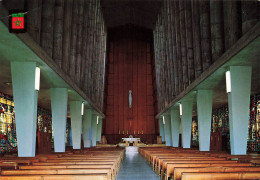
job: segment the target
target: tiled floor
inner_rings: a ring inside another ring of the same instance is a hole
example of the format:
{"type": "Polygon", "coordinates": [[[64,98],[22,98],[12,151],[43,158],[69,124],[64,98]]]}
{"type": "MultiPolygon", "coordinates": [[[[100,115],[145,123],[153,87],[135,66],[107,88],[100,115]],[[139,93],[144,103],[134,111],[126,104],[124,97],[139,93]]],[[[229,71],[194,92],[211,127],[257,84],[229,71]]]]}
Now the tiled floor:
{"type": "Polygon", "coordinates": [[[122,163],[117,177],[117,180],[159,180],[159,177],[154,173],[152,169],[141,156],[138,152],[138,148],[136,147],[126,147],[126,153],[125,158],[122,163]]]}

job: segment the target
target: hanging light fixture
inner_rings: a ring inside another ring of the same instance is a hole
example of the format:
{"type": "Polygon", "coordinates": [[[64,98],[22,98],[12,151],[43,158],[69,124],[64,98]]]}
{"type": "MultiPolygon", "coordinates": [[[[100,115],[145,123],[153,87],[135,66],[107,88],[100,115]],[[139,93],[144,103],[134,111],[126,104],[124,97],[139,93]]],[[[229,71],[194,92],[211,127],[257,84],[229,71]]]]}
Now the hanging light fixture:
{"type": "Polygon", "coordinates": [[[97,125],[99,122],[99,116],[97,116],[97,125]]]}

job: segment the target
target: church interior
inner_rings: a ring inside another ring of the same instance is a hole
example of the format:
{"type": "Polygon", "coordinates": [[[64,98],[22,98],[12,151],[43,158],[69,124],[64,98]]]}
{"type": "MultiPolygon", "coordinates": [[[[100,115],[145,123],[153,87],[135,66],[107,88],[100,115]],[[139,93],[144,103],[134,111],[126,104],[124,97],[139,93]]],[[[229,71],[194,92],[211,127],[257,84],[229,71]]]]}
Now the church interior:
{"type": "Polygon", "coordinates": [[[0,0],[0,180],[129,180],[157,180],[161,179],[188,180],[260,179],[260,13],[260,0],[0,0]]]}

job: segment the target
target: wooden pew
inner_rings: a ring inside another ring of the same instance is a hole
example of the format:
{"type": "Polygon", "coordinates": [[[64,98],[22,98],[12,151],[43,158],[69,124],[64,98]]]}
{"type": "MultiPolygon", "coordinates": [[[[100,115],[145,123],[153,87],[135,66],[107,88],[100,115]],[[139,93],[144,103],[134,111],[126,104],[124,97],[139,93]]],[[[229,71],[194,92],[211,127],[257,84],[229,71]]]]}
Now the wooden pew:
{"type": "Polygon", "coordinates": [[[226,172],[220,173],[222,172],[219,172],[215,173],[182,173],[182,180],[191,180],[189,179],[196,180],[207,180],[211,179],[218,180],[228,180],[233,179],[231,180],[238,179],[260,179],[260,172],[230,172],[224,173],[226,172]]]}
{"type": "Polygon", "coordinates": [[[172,161],[171,160],[167,161],[163,161],[162,163],[161,170],[161,176],[164,176],[164,173],[167,172],[167,164],[227,164],[225,165],[232,164],[236,164],[237,162],[238,161],[233,161],[219,160],[221,161],[217,160],[216,161],[208,160],[200,160],[202,161],[190,160],[176,161],[172,161]]]}
{"type": "Polygon", "coordinates": [[[58,161],[43,163],[34,163],[31,165],[85,165],[92,164],[90,165],[101,164],[111,164],[111,165],[115,171],[116,173],[119,170],[120,166],[120,162],[118,162],[111,160],[84,160],[80,161],[58,161]]]}
{"type": "Polygon", "coordinates": [[[212,163],[202,163],[190,164],[184,163],[186,164],[179,163],[181,164],[169,164],[171,163],[167,164],[165,175],[163,174],[161,174],[161,177],[167,179],[173,175],[174,175],[174,169],[176,168],[180,168],[184,167],[189,168],[187,167],[193,168],[203,167],[201,168],[209,167],[245,167],[252,166],[252,164],[250,163],[228,163],[230,164],[224,163],[216,163],[218,164],[212,163]]]}
{"type": "Polygon", "coordinates": [[[111,164],[93,164],[91,165],[53,165],[45,166],[47,165],[35,166],[19,166],[19,169],[22,170],[39,170],[37,169],[45,170],[52,169],[50,170],[63,169],[98,169],[103,168],[108,169],[108,167],[111,171],[112,177],[116,177],[117,173],[113,167],[113,165],[111,164]]]}
{"type": "Polygon", "coordinates": [[[210,157],[202,155],[197,155],[181,154],[172,154],[168,155],[155,155],[152,159],[152,164],[150,165],[154,166],[159,163],[157,162],[162,159],[199,159],[203,158],[211,160],[212,159],[227,160],[224,158],[210,157]]]}
{"type": "Polygon", "coordinates": [[[187,167],[177,168],[179,167],[174,168],[174,173],[175,174],[171,175],[173,180],[181,180],[181,177],[182,173],[191,172],[260,172],[260,167],[256,167],[250,166],[248,167],[202,167],[198,168],[194,167],[187,167]]]}
{"type": "Polygon", "coordinates": [[[162,162],[169,161],[184,161],[188,160],[203,161],[207,160],[210,161],[225,161],[225,158],[221,158],[209,157],[177,157],[179,158],[175,157],[177,158],[160,158],[160,159],[158,158],[155,163],[154,171],[158,174],[159,174],[162,164],[162,162]]]}
{"type": "Polygon", "coordinates": [[[68,174],[68,175],[91,174],[107,174],[107,179],[110,180],[112,179],[111,173],[111,169],[107,168],[103,168],[97,169],[98,168],[93,169],[93,168],[91,169],[56,169],[52,170],[48,169],[44,170],[40,169],[34,170],[2,170],[1,172],[1,176],[21,175],[54,175],[58,174],[59,175],[63,175],[68,174]]]}
{"type": "Polygon", "coordinates": [[[107,175],[105,174],[87,174],[85,175],[31,175],[7,176],[0,176],[0,180],[87,180],[107,180],[107,175]]]}
{"type": "Polygon", "coordinates": [[[17,169],[18,165],[18,163],[16,162],[7,162],[9,163],[4,162],[0,162],[0,169],[17,169]]]}
{"type": "Polygon", "coordinates": [[[24,157],[20,158],[22,157],[10,157],[12,158],[2,157],[4,158],[0,158],[0,163],[13,163],[11,162],[21,164],[25,164],[29,165],[34,162],[39,162],[39,159],[34,157],[32,158],[28,158],[24,157]]]}
{"type": "Polygon", "coordinates": [[[250,161],[252,164],[257,165],[259,166],[260,164],[260,159],[258,160],[259,159],[255,160],[250,160],[250,161]]]}
{"type": "MultiPolygon", "coordinates": [[[[238,169],[243,170],[243,168],[245,172],[238,172],[244,175],[242,177],[250,176],[250,172],[246,171],[258,171],[256,172],[252,172],[254,176],[258,173],[259,167],[253,167],[253,164],[258,165],[260,162],[259,155],[242,155],[237,156],[231,155],[225,152],[202,152],[193,149],[189,150],[178,148],[170,148],[139,148],[139,152],[152,167],[156,172],[160,174],[162,178],[168,179],[172,173],[174,176],[174,168],[182,168],[193,167],[203,169],[207,169],[211,168],[212,171],[218,173],[223,173],[224,170],[227,173],[237,173],[238,169]],[[248,162],[246,163],[239,163],[241,162],[248,162]],[[248,169],[244,167],[249,166],[248,169]]],[[[183,173],[188,173],[187,171],[183,173]]]]}
{"type": "MultiPolygon", "coordinates": [[[[4,161],[6,167],[8,163],[14,166],[15,164],[15,168],[19,167],[19,170],[2,170],[1,173],[1,178],[4,177],[5,178],[11,175],[13,179],[17,176],[25,178],[31,176],[43,179],[49,178],[51,176],[59,177],[63,174],[67,177],[65,178],[73,179],[71,175],[78,174],[84,178],[83,175],[87,175],[91,177],[92,174],[106,174],[105,179],[115,179],[118,172],[125,153],[124,149],[120,148],[88,148],[90,149],[69,152],[38,155],[34,158],[18,158],[14,156],[0,159],[0,161],[4,161]]],[[[101,179],[104,177],[100,175],[101,179]]],[[[94,177],[95,179],[100,177],[94,177]]],[[[1,165],[0,169],[1,170],[1,165]]]]}

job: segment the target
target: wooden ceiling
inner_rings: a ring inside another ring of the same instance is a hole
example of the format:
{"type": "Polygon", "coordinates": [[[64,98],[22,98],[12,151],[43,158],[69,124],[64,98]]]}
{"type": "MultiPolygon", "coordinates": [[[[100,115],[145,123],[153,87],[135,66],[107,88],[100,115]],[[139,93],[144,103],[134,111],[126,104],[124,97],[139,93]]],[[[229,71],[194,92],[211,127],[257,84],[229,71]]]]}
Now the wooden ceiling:
{"type": "Polygon", "coordinates": [[[155,25],[156,20],[161,9],[161,0],[101,0],[101,2],[102,10],[107,28],[112,28],[129,24],[131,24],[139,26],[150,29],[153,29],[155,25]]]}

